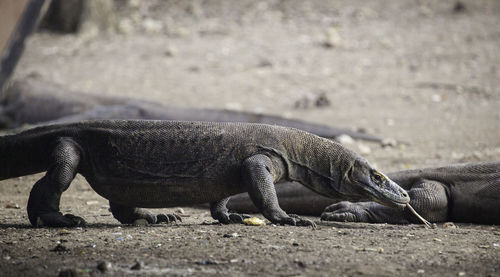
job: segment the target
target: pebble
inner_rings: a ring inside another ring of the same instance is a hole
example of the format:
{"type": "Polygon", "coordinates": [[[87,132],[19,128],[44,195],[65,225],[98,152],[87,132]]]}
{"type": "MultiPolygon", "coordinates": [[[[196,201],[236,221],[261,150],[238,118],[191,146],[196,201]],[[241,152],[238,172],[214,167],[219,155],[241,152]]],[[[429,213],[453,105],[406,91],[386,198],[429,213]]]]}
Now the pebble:
{"type": "Polygon", "coordinates": [[[446,222],[442,224],[442,227],[445,228],[452,229],[456,229],[457,227],[454,223],[450,222],[446,222]]]}
{"type": "Polygon", "coordinates": [[[129,269],[134,270],[140,270],[144,267],[144,263],[142,262],[137,262],[129,269]]]}
{"type": "Polygon", "coordinates": [[[326,30],[326,32],[325,36],[326,36],[323,46],[327,48],[331,48],[338,47],[342,45],[342,39],[339,33],[336,28],[332,27],[326,30]]]}
{"type": "Polygon", "coordinates": [[[362,144],[358,144],[358,149],[360,153],[360,154],[365,155],[370,154],[371,152],[371,148],[369,146],[362,144]]]}
{"type": "Polygon", "coordinates": [[[425,272],[426,271],[422,269],[418,269],[417,272],[417,274],[424,274],[425,272]]]}
{"type": "Polygon", "coordinates": [[[176,48],[172,46],[168,46],[165,51],[164,54],[164,55],[168,57],[172,57],[176,55],[177,55],[178,51],[177,48],[176,48]]]}
{"type": "Polygon", "coordinates": [[[393,147],[397,146],[397,141],[394,139],[390,138],[386,138],[381,141],[381,146],[385,148],[386,147],[393,147]]]}
{"type": "Polygon", "coordinates": [[[65,252],[70,251],[69,248],[61,244],[59,244],[51,250],[49,251],[56,252],[65,252]]]}
{"type": "Polygon", "coordinates": [[[239,234],[235,232],[234,233],[224,234],[224,236],[222,237],[226,238],[230,238],[239,237],[239,234]]]}
{"type": "Polygon", "coordinates": [[[134,29],[134,24],[133,26],[132,20],[128,19],[129,18],[124,18],[119,21],[117,28],[118,32],[122,34],[127,34],[131,33],[134,29]]]}
{"type": "Polygon", "coordinates": [[[97,269],[102,272],[104,273],[105,272],[111,269],[112,268],[112,264],[110,262],[106,261],[102,261],[97,264],[97,269]]]}
{"type": "Polygon", "coordinates": [[[136,219],[133,223],[134,226],[147,226],[149,224],[147,220],[145,219],[136,219]]]}
{"type": "Polygon", "coordinates": [[[454,6],[453,8],[453,12],[458,13],[460,13],[466,11],[466,7],[464,3],[460,1],[457,1],[454,6]]]}
{"type": "Polygon", "coordinates": [[[60,271],[58,276],[61,277],[74,277],[78,276],[78,274],[76,270],[74,269],[64,269],[60,271]]]}
{"type": "Polygon", "coordinates": [[[8,209],[20,209],[20,206],[16,203],[10,203],[6,205],[5,208],[8,209]]]}
{"type": "Polygon", "coordinates": [[[255,217],[251,217],[253,218],[247,218],[243,220],[243,222],[245,225],[258,226],[262,226],[266,225],[264,221],[262,219],[255,217]]]}
{"type": "Polygon", "coordinates": [[[184,215],[185,213],[184,209],[179,207],[175,209],[174,212],[180,214],[180,215],[184,215]]]}
{"type": "Polygon", "coordinates": [[[162,23],[159,21],[148,18],[144,20],[142,25],[144,29],[147,33],[158,33],[162,31],[163,27],[162,23]]]}
{"type": "Polygon", "coordinates": [[[344,145],[349,145],[354,143],[354,141],[352,137],[348,135],[344,134],[341,134],[335,138],[336,141],[344,145]]]}

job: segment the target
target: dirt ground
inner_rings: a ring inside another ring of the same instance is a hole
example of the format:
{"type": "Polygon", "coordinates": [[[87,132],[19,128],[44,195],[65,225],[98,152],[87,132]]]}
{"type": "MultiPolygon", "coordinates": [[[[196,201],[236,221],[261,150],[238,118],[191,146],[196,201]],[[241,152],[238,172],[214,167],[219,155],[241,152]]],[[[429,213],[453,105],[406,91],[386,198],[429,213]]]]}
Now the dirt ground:
{"type": "MultiPolygon", "coordinates": [[[[454,1],[397,0],[349,1],[191,1],[132,1],[120,7],[117,33],[97,34],[90,31],[77,35],[62,35],[40,32],[31,37],[14,77],[19,79],[34,76],[82,91],[146,99],[174,106],[238,109],[275,114],[340,127],[364,130],[382,137],[408,141],[409,145],[385,147],[375,143],[358,142],[348,145],[362,154],[384,172],[459,162],[500,160],[500,2],[495,0],[471,0],[458,7],[454,1]],[[313,100],[324,92],[331,105],[316,107],[313,100]]],[[[41,175],[5,180],[0,182],[0,276],[54,276],[64,269],[71,269],[82,276],[183,275],[374,276],[500,276],[500,227],[456,223],[453,228],[426,229],[420,225],[405,226],[380,224],[324,223],[315,218],[318,229],[269,225],[262,227],[214,224],[207,210],[184,208],[184,220],[181,224],[146,226],[122,226],[109,214],[107,201],[94,193],[80,175],[62,199],[62,210],[85,217],[90,226],[82,229],[34,229],[29,225],[25,207],[31,186],[41,175]],[[96,268],[102,260],[112,265],[103,273],[96,268]]]]}

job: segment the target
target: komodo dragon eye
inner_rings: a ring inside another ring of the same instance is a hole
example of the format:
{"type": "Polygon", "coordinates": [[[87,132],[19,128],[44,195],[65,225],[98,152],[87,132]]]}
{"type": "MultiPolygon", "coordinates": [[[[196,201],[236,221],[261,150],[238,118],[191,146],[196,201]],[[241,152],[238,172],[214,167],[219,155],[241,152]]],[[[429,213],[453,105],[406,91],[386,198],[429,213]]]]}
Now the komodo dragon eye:
{"type": "Polygon", "coordinates": [[[379,183],[379,184],[383,182],[384,178],[381,174],[375,171],[372,171],[371,173],[371,177],[374,182],[379,183]]]}

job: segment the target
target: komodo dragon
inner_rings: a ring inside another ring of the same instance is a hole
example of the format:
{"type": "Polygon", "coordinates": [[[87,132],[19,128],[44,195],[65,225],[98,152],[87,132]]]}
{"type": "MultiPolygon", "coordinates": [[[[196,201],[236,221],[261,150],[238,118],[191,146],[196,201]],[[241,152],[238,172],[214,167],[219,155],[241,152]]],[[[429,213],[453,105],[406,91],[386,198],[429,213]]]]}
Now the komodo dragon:
{"type": "Polygon", "coordinates": [[[296,181],[325,196],[354,200],[369,199],[388,205],[403,205],[410,201],[405,190],[376,170],[363,158],[335,142],[295,129],[262,124],[167,121],[142,121],[110,120],[45,126],[25,131],[18,134],[0,137],[0,180],[45,171],[46,175],[35,184],[30,194],[27,209],[30,222],[35,226],[76,226],[84,224],[84,219],[73,215],[62,215],[59,210],[60,198],[78,172],[82,174],[97,193],[109,200],[112,213],[121,223],[130,223],[140,219],[155,223],[177,219],[172,215],[155,215],[136,207],[153,208],[209,203],[212,217],[223,223],[242,222],[243,215],[228,213],[226,204],[230,196],[247,191],[262,214],[273,223],[296,225],[315,225],[312,221],[287,215],[278,205],[274,184],[283,180],[296,181]]]}
{"type": "Polygon", "coordinates": [[[24,124],[57,123],[75,122],[85,120],[108,119],[148,119],[225,122],[238,122],[261,123],[291,127],[307,131],[323,137],[332,138],[345,134],[357,139],[380,142],[380,138],[373,135],[296,120],[282,118],[277,116],[238,111],[202,109],[170,107],[150,102],[135,99],[108,97],[80,93],[66,90],[54,84],[30,78],[24,81],[15,81],[7,91],[0,101],[0,128],[11,128],[18,127],[24,124]]]}
{"type": "MultiPolygon", "coordinates": [[[[490,224],[500,224],[500,162],[493,162],[489,163],[479,163],[459,164],[441,167],[394,172],[386,175],[392,180],[408,191],[411,200],[410,205],[414,207],[418,213],[428,220],[434,222],[451,221],[490,224]]],[[[337,203],[333,200],[322,196],[294,183],[285,183],[275,186],[280,205],[286,212],[304,215],[321,215],[322,220],[337,221],[349,221],[398,224],[417,223],[417,218],[407,211],[406,208],[388,207],[371,202],[352,203],[345,201],[337,203]]],[[[230,210],[238,212],[251,213],[256,210],[245,194],[241,194],[232,197],[227,206],[230,210]]]]}

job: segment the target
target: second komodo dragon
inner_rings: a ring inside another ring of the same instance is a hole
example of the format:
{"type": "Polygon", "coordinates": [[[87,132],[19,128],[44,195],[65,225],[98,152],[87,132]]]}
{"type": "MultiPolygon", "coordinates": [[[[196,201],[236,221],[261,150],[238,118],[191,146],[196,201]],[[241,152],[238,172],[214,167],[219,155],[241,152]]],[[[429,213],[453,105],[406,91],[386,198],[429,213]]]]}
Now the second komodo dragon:
{"type": "Polygon", "coordinates": [[[313,221],[286,214],[278,205],[274,184],[283,180],[296,181],[325,196],[353,200],[374,200],[385,205],[400,205],[410,202],[407,193],[395,183],[372,167],[365,159],[335,142],[295,129],[260,124],[183,122],[173,121],[137,121],[115,120],[76,123],[41,127],[25,131],[15,135],[0,137],[0,179],[4,179],[46,171],[46,175],[35,184],[30,194],[27,210],[30,222],[35,226],[79,226],[86,223],[82,218],[68,214],[63,216],[59,209],[61,195],[68,187],[77,173],[82,174],[97,193],[109,200],[112,213],[121,223],[132,223],[138,220],[146,220],[150,223],[166,222],[177,219],[174,215],[154,214],[137,207],[154,208],[209,203],[212,217],[223,223],[241,222],[244,216],[227,212],[226,204],[231,195],[248,191],[253,202],[267,219],[276,224],[303,225],[314,225],[313,221]]]}

